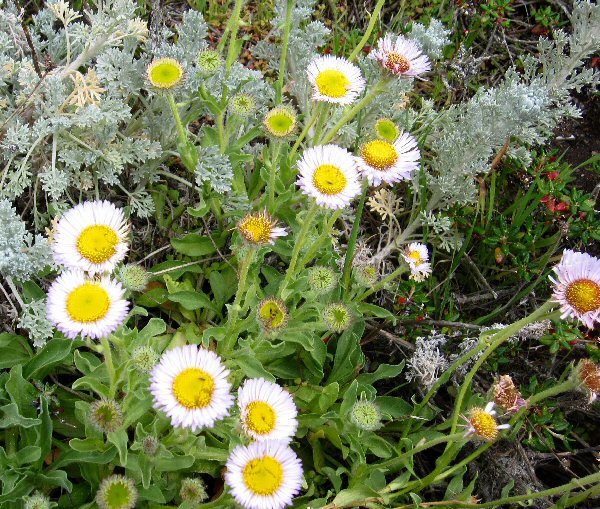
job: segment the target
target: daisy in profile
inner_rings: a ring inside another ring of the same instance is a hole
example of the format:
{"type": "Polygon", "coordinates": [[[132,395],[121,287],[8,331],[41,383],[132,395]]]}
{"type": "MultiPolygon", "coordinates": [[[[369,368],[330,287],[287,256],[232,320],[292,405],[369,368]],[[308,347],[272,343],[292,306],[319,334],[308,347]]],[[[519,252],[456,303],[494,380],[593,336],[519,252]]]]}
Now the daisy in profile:
{"type": "Polygon", "coordinates": [[[281,509],[293,503],[293,498],[301,489],[303,474],[302,464],[294,452],[285,442],[275,441],[254,442],[247,446],[238,446],[233,450],[228,459],[226,465],[225,481],[234,499],[246,509],[281,509]]]}
{"type": "Polygon", "coordinates": [[[79,204],[65,213],[57,222],[53,237],[52,248],[55,261],[68,268],[84,270],[92,274],[98,273],[112,272],[117,264],[124,259],[128,250],[127,236],[129,232],[129,227],[126,221],[122,210],[107,201],[93,201],[79,204]]]}
{"type": "Polygon", "coordinates": [[[191,428],[192,432],[205,427],[211,427],[229,414],[229,409],[233,404],[233,397],[230,392],[231,386],[227,379],[229,372],[223,365],[219,356],[194,344],[175,348],[164,353],[159,362],[152,370],[150,390],[154,397],[154,407],[165,412],[170,417],[173,427],[191,428]]]}
{"type": "Polygon", "coordinates": [[[242,425],[246,434],[255,440],[280,440],[289,443],[297,430],[297,410],[291,395],[277,384],[261,378],[262,379],[250,379],[245,381],[238,391],[238,403],[242,425]]]}
{"type": "Polygon", "coordinates": [[[471,409],[468,417],[465,417],[468,427],[466,436],[475,435],[487,441],[493,441],[499,436],[499,430],[511,428],[509,424],[504,424],[498,425],[495,417],[496,413],[493,402],[489,402],[485,408],[476,407],[471,409]]]}
{"type": "Polygon", "coordinates": [[[90,337],[94,339],[105,337],[115,331],[125,320],[128,313],[129,303],[123,298],[125,291],[119,282],[113,280],[108,277],[104,277],[98,280],[87,278],[83,272],[75,270],[64,272],[54,281],[48,290],[47,303],[47,319],[68,338],[75,339],[78,335],[90,337]]]}
{"type": "Polygon", "coordinates": [[[258,213],[249,213],[237,223],[237,229],[247,242],[258,245],[269,244],[274,244],[277,238],[288,235],[284,227],[277,227],[278,221],[272,218],[266,210],[258,213]]]}
{"type": "Polygon", "coordinates": [[[331,55],[325,55],[313,59],[307,68],[307,73],[309,81],[313,88],[313,100],[334,103],[344,105],[348,105],[355,101],[366,86],[366,82],[362,76],[359,68],[345,59],[331,55]]]}
{"type": "Polygon", "coordinates": [[[147,79],[153,88],[161,90],[171,90],[180,85],[185,75],[183,65],[175,59],[165,57],[153,60],[149,65],[147,69],[147,79]]]}
{"type": "Polygon", "coordinates": [[[581,253],[566,249],[559,264],[553,268],[557,278],[550,277],[554,287],[553,299],[561,305],[561,318],[576,318],[590,328],[594,327],[595,322],[600,322],[600,260],[586,253],[581,253]]]}
{"type": "Polygon", "coordinates": [[[360,193],[361,185],[353,156],[345,149],[332,144],[310,148],[304,151],[302,158],[298,163],[299,174],[297,184],[306,195],[313,197],[320,206],[332,209],[338,209],[348,206],[354,197],[360,193]]]}
{"type": "Polygon", "coordinates": [[[384,38],[380,38],[377,42],[377,48],[369,53],[369,58],[373,59],[380,63],[383,67],[396,76],[408,76],[415,77],[431,70],[431,64],[429,58],[423,54],[421,47],[418,42],[406,38],[402,36],[398,36],[394,43],[392,34],[387,34],[384,38]]]}
{"type": "Polygon", "coordinates": [[[393,143],[383,139],[378,139],[367,142],[361,147],[360,156],[356,160],[358,168],[362,175],[366,177],[371,185],[377,186],[384,182],[390,184],[411,178],[412,172],[418,168],[421,154],[415,138],[407,133],[401,133],[393,143]]]}
{"type": "Polygon", "coordinates": [[[427,278],[431,273],[431,264],[428,262],[429,258],[428,247],[420,243],[410,243],[402,255],[402,256],[409,266],[411,273],[410,278],[418,282],[420,282],[427,278]]]}

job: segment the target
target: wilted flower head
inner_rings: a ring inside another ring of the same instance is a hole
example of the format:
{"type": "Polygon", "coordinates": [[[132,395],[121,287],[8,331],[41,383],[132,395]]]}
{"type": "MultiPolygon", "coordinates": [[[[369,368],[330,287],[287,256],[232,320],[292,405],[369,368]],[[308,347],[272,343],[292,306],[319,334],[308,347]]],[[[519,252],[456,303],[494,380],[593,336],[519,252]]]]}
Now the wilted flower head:
{"type": "Polygon", "coordinates": [[[154,59],[147,69],[147,77],[148,81],[155,89],[164,90],[172,90],[181,84],[185,76],[183,65],[174,58],[165,58],[154,59]]]}
{"type": "Polygon", "coordinates": [[[259,304],[257,311],[257,319],[266,332],[274,332],[285,328],[288,318],[288,312],[284,302],[277,298],[271,297],[263,299],[259,304]]]}
{"type": "Polygon", "coordinates": [[[210,48],[201,51],[198,56],[197,63],[199,69],[204,76],[210,76],[218,72],[223,64],[223,59],[218,51],[210,48]]]}
{"type": "Polygon", "coordinates": [[[373,431],[379,429],[382,425],[381,421],[382,417],[381,413],[376,403],[362,398],[352,406],[350,414],[351,421],[359,428],[368,431],[373,431]]]}
{"type": "Polygon", "coordinates": [[[495,417],[496,413],[493,409],[495,403],[491,402],[486,405],[485,408],[476,407],[471,409],[468,417],[464,417],[467,421],[468,425],[467,435],[471,435],[473,434],[487,441],[492,441],[496,439],[501,429],[507,429],[511,425],[507,424],[498,425],[495,417]]]}
{"type": "Polygon", "coordinates": [[[323,320],[329,329],[337,332],[341,332],[347,329],[352,322],[352,315],[350,309],[344,303],[331,303],[324,307],[322,315],[323,320]]]}
{"type": "Polygon", "coordinates": [[[330,291],[337,285],[339,278],[339,274],[331,268],[325,266],[317,265],[310,268],[309,273],[309,283],[310,289],[317,293],[322,294],[328,293],[330,291]]]}
{"type": "Polygon", "coordinates": [[[103,399],[92,402],[90,406],[90,412],[89,417],[92,424],[101,432],[106,433],[117,431],[123,424],[123,414],[120,406],[116,401],[103,399]]]}
{"type": "Polygon", "coordinates": [[[286,106],[279,106],[269,111],[265,116],[263,120],[263,126],[268,133],[273,137],[277,139],[285,138],[290,135],[295,131],[297,124],[297,117],[292,107],[286,106]]]}
{"type": "Polygon", "coordinates": [[[189,502],[193,504],[200,504],[209,498],[206,492],[206,487],[204,481],[200,478],[184,478],[181,483],[179,494],[181,498],[184,502],[189,502]]]}
{"type": "Polygon", "coordinates": [[[152,435],[148,435],[143,438],[141,443],[142,447],[142,450],[145,455],[152,456],[156,453],[159,443],[157,438],[152,435]]]}
{"type": "Polygon", "coordinates": [[[377,137],[384,139],[388,141],[393,142],[400,136],[401,132],[397,126],[391,119],[387,118],[379,118],[375,123],[374,127],[377,137]]]}
{"type": "Polygon", "coordinates": [[[273,244],[277,238],[288,235],[284,227],[277,227],[278,221],[273,218],[265,211],[254,213],[249,213],[237,223],[237,229],[247,242],[258,245],[273,244]]]}
{"type": "Polygon", "coordinates": [[[130,509],[134,508],[138,497],[138,493],[134,483],[131,479],[121,475],[113,475],[104,479],[100,485],[96,497],[96,502],[100,509],[130,509]]]}
{"type": "Polygon", "coordinates": [[[517,389],[509,375],[502,375],[497,383],[495,383],[493,387],[494,403],[509,413],[516,412],[526,405],[525,401],[522,397],[520,391],[517,389]]]}
{"type": "Polygon", "coordinates": [[[402,36],[397,36],[395,43],[391,34],[386,34],[385,38],[380,38],[377,42],[377,48],[369,53],[369,58],[377,61],[392,74],[398,76],[418,76],[430,70],[431,65],[428,57],[422,53],[421,45],[414,40],[408,39],[402,36]]]}
{"type": "Polygon", "coordinates": [[[574,372],[575,378],[575,382],[584,390],[589,394],[589,402],[591,403],[596,400],[600,392],[600,371],[598,365],[588,359],[584,359],[579,362],[574,372]]]}
{"type": "Polygon", "coordinates": [[[600,259],[588,254],[565,250],[559,264],[553,269],[556,274],[556,280],[550,277],[554,287],[553,299],[561,305],[561,318],[575,318],[581,320],[588,328],[593,328],[595,323],[600,321],[600,259]]]}

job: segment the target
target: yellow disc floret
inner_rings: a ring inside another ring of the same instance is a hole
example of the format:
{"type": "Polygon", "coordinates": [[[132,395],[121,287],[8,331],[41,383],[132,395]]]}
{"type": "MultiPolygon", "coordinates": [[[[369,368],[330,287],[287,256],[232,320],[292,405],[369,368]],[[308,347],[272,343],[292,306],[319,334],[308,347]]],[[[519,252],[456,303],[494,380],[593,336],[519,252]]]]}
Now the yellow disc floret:
{"type": "Polygon", "coordinates": [[[203,408],[209,405],[212,400],[215,385],[214,379],[210,374],[199,368],[187,368],[175,377],[172,388],[173,393],[178,402],[185,407],[189,409],[196,409],[203,408]]]}
{"type": "Polygon", "coordinates": [[[272,298],[266,298],[259,304],[258,313],[258,317],[261,323],[268,329],[272,330],[281,328],[286,324],[287,318],[287,311],[283,302],[278,299],[272,298]]]}
{"type": "Polygon", "coordinates": [[[248,489],[255,494],[263,496],[272,495],[277,492],[283,481],[283,468],[280,462],[272,456],[266,456],[251,460],[246,465],[243,471],[243,476],[244,482],[248,489]]]}
{"type": "Polygon", "coordinates": [[[416,251],[413,251],[409,252],[408,257],[413,260],[414,260],[415,264],[418,265],[420,264],[422,260],[419,252],[415,250],[416,251]]]}
{"type": "Polygon", "coordinates": [[[173,88],[179,84],[183,78],[184,74],[182,65],[176,60],[172,58],[160,58],[152,62],[147,69],[147,76],[149,81],[154,87],[167,90],[173,88]]]}
{"type": "Polygon", "coordinates": [[[273,220],[265,211],[260,213],[248,214],[238,223],[238,229],[241,235],[248,241],[252,243],[261,244],[267,243],[271,240],[271,236],[275,225],[273,220]]]}
{"type": "Polygon", "coordinates": [[[262,435],[271,433],[275,427],[276,421],[276,413],[271,405],[262,401],[252,401],[247,408],[247,415],[245,421],[248,428],[255,433],[262,435]]]}
{"type": "Polygon", "coordinates": [[[71,291],[67,298],[66,306],[67,312],[71,319],[77,322],[84,323],[90,323],[95,322],[105,317],[110,307],[110,298],[106,290],[96,283],[85,283],[71,291]]]}
{"type": "Polygon", "coordinates": [[[347,179],[341,169],[333,165],[327,164],[323,164],[316,168],[313,177],[313,183],[317,190],[323,194],[329,195],[329,196],[338,194],[343,191],[347,184],[347,179]]]}
{"type": "Polygon", "coordinates": [[[315,81],[320,94],[324,96],[335,98],[344,97],[347,93],[348,86],[350,82],[344,73],[338,70],[331,69],[329,70],[325,70],[320,72],[315,81]]]}
{"type": "Polygon", "coordinates": [[[384,140],[374,140],[367,143],[362,147],[361,152],[362,157],[368,165],[379,170],[383,171],[395,164],[398,159],[398,154],[393,144],[384,140]]]}
{"type": "Polygon", "coordinates": [[[481,408],[475,408],[471,410],[469,422],[475,433],[486,440],[491,441],[497,437],[499,432],[497,423],[493,415],[492,415],[481,408]]]}
{"type": "Polygon", "coordinates": [[[93,225],[85,228],[79,235],[76,242],[77,250],[82,257],[93,263],[98,264],[108,261],[116,252],[116,247],[119,241],[117,233],[111,228],[105,225],[93,225]]]}
{"type": "Polygon", "coordinates": [[[587,279],[579,279],[569,284],[566,290],[566,300],[578,313],[585,313],[596,310],[600,308],[600,285],[594,281],[587,279]]]}

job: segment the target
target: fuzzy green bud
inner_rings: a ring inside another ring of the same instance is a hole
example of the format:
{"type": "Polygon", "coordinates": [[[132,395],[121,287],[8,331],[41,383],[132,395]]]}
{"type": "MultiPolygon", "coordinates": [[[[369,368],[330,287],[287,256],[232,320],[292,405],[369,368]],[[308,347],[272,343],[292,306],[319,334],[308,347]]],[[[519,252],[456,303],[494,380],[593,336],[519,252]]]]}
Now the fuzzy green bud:
{"type": "Polygon", "coordinates": [[[23,498],[24,502],[23,509],[50,509],[50,502],[49,498],[37,492],[31,496],[23,498]]]}
{"type": "Polygon", "coordinates": [[[368,288],[374,285],[378,280],[378,275],[377,271],[374,266],[369,265],[365,264],[361,264],[353,267],[353,274],[354,278],[358,284],[364,287],[368,288]]]}
{"type": "Polygon", "coordinates": [[[220,69],[223,64],[223,59],[218,51],[209,48],[204,50],[199,53],[197,63],[201,74],[207,77],[216,74],[220,69]]]}
{"type": "Polygon", "coordinates": [[[150,276],[147,270],[143,267],[137,264],[125,264],[119,268],[116,275],[118,280],[121,282],[126,289],[137,292],[142,292],[147,286],[150,276]]]}
{"type": "Polygon", "coordinates": [[[244,93],[239,93],[232,97],[229,102],[229,108],[231,112],[245,118],[250,116],[256,109],[256,100],[252,95],[244,93]]]}
{"type": "Polygon", "coordinates": [[[149,373],[154,367],[158,361],[159,356],[156,351],[152,348],[148,346],[142,346],[135,349],[132,354],[132,360],[134,368],[140,371],[145,373],[149,373]]]}
{"type": "Polygon", "coordinates": [[[322,316],[323,320],[329,329],[335,332],[341,332],[347,329],[350,325],[352,321],[352,315],[350,309],[344,303],[333,303],[326,306],[323,311],[322,316]]]}
{"type": "Polygon", "coordinates": [[[358,401],[353,405],[350,414],[351,421],[359,428],[368,431],[372,431],[381,427],[381,413],[377,405],[373,402],[362,399],[358,401]]]}
{"type": "Polygon", "coordinates": [[[325,294],[331,291],[337,285],[339,277],[338,273],[337,273],[328,267],[324,266],[317,266],[312,267],[309,271],[309,287],[316,293],[321,294],[325,294]]]}
{"type": "Polygon", "coordinates": [[[392,142],[396,140],[400,134],[400,130],[392,120],[387,118],[381,118],[376,121],[374,128],[376,133],[378,137],[392,142]]]}
{"type": "Polygon", "coordinates": [[[206,492],[204,481],[199,478],[184,478],[181,483],[179,494],[181,498],[184,502],[190,502],[194,504],[200,504],[209,498],[206,492]]]}
{"type": "Polygon", "coordinates": [[[114,432],[121,428],[123,424],[123,415],[119,404],[113,400],[101,399],[90,404],[90,412],[89,417],[91,422],[95,428],[104,433],[114,432]]]}
{"type": "Polygon", "coordinates": [[[156,453],[159,444],[157,438],[151,435],[146,435],[142,440],[141,444],[143,453],[148,456],[152,456],[156,453]]]}
{"type": "Polygon", "coordinates": [[[131,479],[121,475],[113,475],[104,479],[100,485],[96,497],[96,502],[100,509],[130,509],[134,508],[138,497],[138,493],[134,483],[131,479]]]}

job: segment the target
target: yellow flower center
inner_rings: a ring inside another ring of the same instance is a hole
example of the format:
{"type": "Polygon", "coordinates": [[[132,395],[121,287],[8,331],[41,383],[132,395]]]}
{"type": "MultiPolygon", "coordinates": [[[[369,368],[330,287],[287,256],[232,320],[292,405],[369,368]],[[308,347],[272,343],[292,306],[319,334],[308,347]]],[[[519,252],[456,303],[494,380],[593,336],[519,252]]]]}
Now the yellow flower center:
{"type": "Polygon", "coordinates": [[[409,252],[408,257],[413,260],[414,260],[415,264],[418,265],[422,262],[421,257],[419,252],[415,250],[416,251],[413,251],[409,252]]]}
{"type": "Polygon", "coordinates": [[[292,115],[286,112],[279,111],[268,115],[265,120],[265,125],[271,134],[275,136],[285,136],[289,134],[294,130],[296,121],[292,115]]]}
{"type": "Polygon", "coordinates": [[[344,190],[347,184],[347,179],[341,169],[333,165],[327,164],[323,164],[316,169],[313,176],[313,183],[319,192],[330,196],[338,194],[343,190],[344,190]]]}
{"type": "Polygon", "coordinates": [[[264,456],[264,457],[251,460],[247,464],[244,469],[243,474],[244,481],[248,489],[255,494],[263,496],[272,495],[277,492],[283,481],[283,468],[280,462],[276,459],[270,456],[264,456]]]}
{"type": "Polygon", "coordinates": [[[350,82],[344,73],[338,70],[332,69],[320,72],[316,79],[317,88],[322,95],[329,97],[337,98],[344,97],[347,93],[347,88],[350,82]]]}
{"type": "Polygon", "coordinates": [[[382,140],[373,140],[364,145],[361,150],[361,156],[369,166],[376,168],[377,170],[384,171],[394,164],[395,164],[398,159],[398,155],[396,149],[392,143],[382,140]]]}
{"type": "Polygon", "coordinates": [[[587,279],[581,279],[575,281],[568,286],[566,290],[566,300],[578,313],[585,313],[596,310],[600,307],[600,285],[594,281],[587,279]]]}
{"type": "Polygon", "coordinates": [[[166,58],[165,59],[161,59],[151,64],[148,70],[148,78],[152,85],[158,88],[167,89],[174,87],[181,79],[183,75],[183,70],[180,64],[175,59],[166,58]]]}
{"type": "Polygon", "coordinates": [[[390,52],[386,57],[386,67],[394,72],[399,72],[403,73],[408,71],[410,68],[410,61],[404,56],[398,53],[394,52],[390,52]]]}
{"type": "Polygon", "coordinates": [[[111,228],[105,225],[93,225],[85,228],[79,235],[76,242],[76,246],[79,253],[82,257],[95,264],[100,264],[109,260],[116,252],[116,247],[119,241],[117,233],[111,228]]]}
{"type": "Polygon", "coordinates": [[[203,370],[196,368],[187,368],[175,377],[172,388],[174,396],[181,405],[189,409],[197,409],[206,407],[212,400],[214,389],[214,380],[212,376],[203,370]]]}
{"type": "Polygon", "coordinates": [[[259,308],[259,314],[260,318],[264,321],[269,328],[279,328],[285,322],[286,316],[285,310],[281,306],[276,300],[268,300],[259,308]]]}
{"type": "Polygon", "coordinates": [[[106,290],[99,285],[94,283],[85,283],[71,291],[67,298],[66,308],[71,319],[77,322],[84,323],[90,323],[95,322],[105,317],[108,312],[110,305],[110,298],[106,290]]]}
{"type": "Polygon", "coordinates": [[[271,219],[264,214],[258,214],[256,215],[248,215],[239,223],[238,228],[242,236],[248,241],[254,243],[266,243],[270,241],[272,232],[273,225],[271,219]]]}
{"type": "Polygon", "coordinates": [[[265,402],[261,401],[253,401],[248,406],[248,412],[246,418],[246,424],[250,430],[261,435],[271,433],[275,427],[276,421],[276,414],[272,406],[265,402]]]}
{"type": "Polygon", "coordinates": [[[471,418],[469,419],[470,425],[474,428],[477,435],[489,441],[494,440],[498,434],[498,427],[494,417],[483,409],[479,408],[476,408],[471,411],[471,418]]]}

